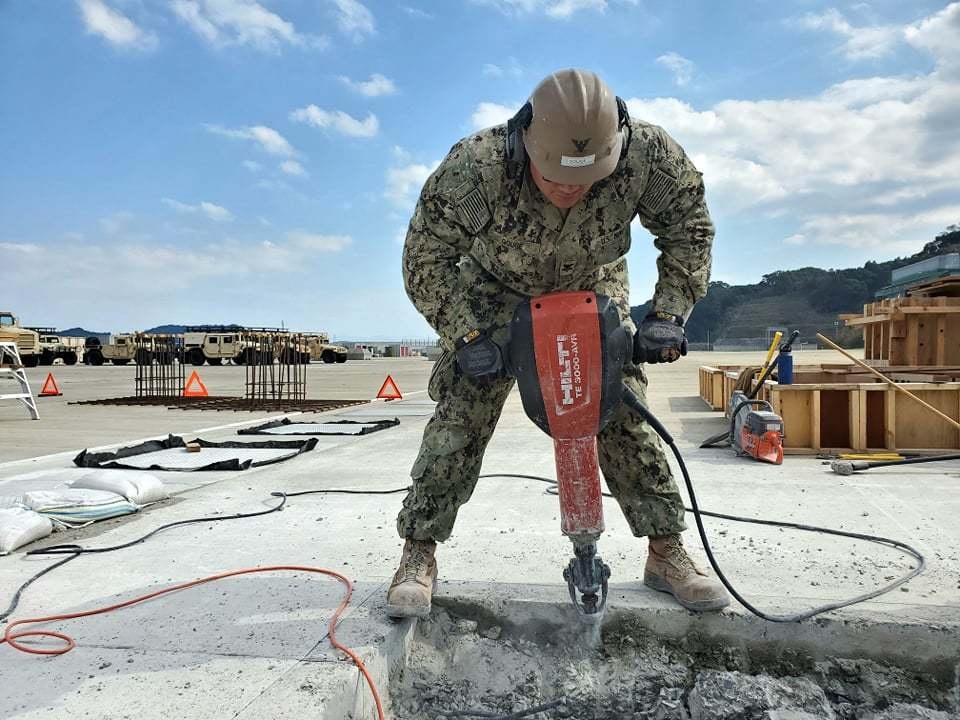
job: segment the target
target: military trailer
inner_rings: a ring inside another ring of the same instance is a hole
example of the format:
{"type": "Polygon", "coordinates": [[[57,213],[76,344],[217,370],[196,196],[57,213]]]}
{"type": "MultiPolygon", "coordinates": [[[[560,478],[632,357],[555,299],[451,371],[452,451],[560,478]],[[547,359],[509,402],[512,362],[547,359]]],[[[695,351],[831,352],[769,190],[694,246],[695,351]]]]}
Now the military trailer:
{"type": "Polygon", "coordinates": [[[44,366],[51,366],[56,359],[61,359],[67,365],[77,364],[78,358],[76,350],[65,343],[56,333],[56,329],[47,327],[32,327],[27,329],[34,331],[39,335],[40,351],[39,365],[44,366]]]}
{"type": "Polygon", "coordinates": [[[9,311],[0,311],[0,342],[16,343],[22,364],[27,367],[35,367],[40,363],[41,350],[38,332],[21,327],[19,318],[9,311]]]}

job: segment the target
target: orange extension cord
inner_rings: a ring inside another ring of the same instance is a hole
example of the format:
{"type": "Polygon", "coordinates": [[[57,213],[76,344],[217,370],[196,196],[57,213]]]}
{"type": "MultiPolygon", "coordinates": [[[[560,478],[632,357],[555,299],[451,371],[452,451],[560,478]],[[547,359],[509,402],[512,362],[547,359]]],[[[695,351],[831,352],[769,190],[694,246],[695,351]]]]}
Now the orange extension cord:
{"type": "Polygon", "coordinates": [[[16,626],[67,620],[106,613],[141,603],[156,597],[226,578],[248,574],[279,571],[306,572],[326,575],[336,579],[347,588],[344,597],[328,623],[328,633],[331,645],[348,656],[362,673],[373,695],[379,720],[386,720],[380,696],[374,681],[363,662],[356,653],[336,639],[335,630],[340,616],[349,604],[353,590],[352,582],[346,576],[331,570],[316,567],[281,565],[234,570],[202,578],[176,585],[117,604],[80,612],[19,620],[8,624],[0,643],[7,643],[10,647],[25,653],[40,655],[63,655],[77,646],[72,638],[59,632],[40,630],[13,632],[16,626]],[[20,644],[18,640],[27,637],[39,637],[56,638],[66,643],[64,647],[49,649],[34,648],[20,644]]]}

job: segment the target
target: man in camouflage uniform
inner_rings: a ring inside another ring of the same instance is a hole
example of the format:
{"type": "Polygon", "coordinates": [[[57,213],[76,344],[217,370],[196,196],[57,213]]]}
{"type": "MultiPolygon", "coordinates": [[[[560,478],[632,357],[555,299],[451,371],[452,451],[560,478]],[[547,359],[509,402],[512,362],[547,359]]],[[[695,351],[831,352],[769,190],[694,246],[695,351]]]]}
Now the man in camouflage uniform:
{"type": "MultiPolygon", "coordinates": [[[[625,370],[625,381],[643,401],[646,385],[642,362],[674,361],[687,350],[681,323],[708,286],[714,228],[704,202],[703,180],[680,146],[658,127],[628,118],[625,106],[596,75],[579,69],[554,72],[535,89],[530,101],[511,123],[483,130],[458,142],[426,182],[407,233],[403,259],[404,282],[410,299],[439,335],[444,349],[430,377],[429,394],[438,404],[424,432],[421,449],[412,470],[413,483],[398,517],[398,531],[406,540],[401,562],[387,595],[387,612],[394,616],[426,616],[437,572],[435,546],[450,536],[459,507],[470,498],[479,475],[483,454],[514,381],[506,377],[470,377],[463,354],[472,351],[468,333],[477,329],[502,344],[516,306],[524,299],[554,291],[590,290],[613,298],[634,339],[634,363],[625,370]],[[657,239],[659,276],[651,312],[637,331],[631,320],[626,254],[630,246],[630,222],[635,216],[657,239]]],[[[598,436],[599,461],[605,479],[636,537],[650,537],[645,583],[673,595],[685,606],[695,610],[718,609],[730,602],[722,586],[690,560],[679,536],[685,527],[683,503],[656,434],[639,416],[625,406],[598,436]]]]}

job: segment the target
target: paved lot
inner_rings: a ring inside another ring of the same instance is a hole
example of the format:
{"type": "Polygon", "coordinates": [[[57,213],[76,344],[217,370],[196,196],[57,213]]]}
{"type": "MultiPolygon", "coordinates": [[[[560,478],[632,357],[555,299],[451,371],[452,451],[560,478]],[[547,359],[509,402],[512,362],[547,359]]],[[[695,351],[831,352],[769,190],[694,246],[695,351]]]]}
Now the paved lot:
{"type": "MultiPolygon", "coordinates": [[[[150,407],[72,405],[73,402],[135,395],[135,367],[106,365],[98,367],[77,365],[70,367],[58,364],[52,367],[27,369],[27,376],[35,393],[39,393],[48,372],[52,371],[64,396],[37,398],[41,417],[37,422],[22,422],[27,413],[20,405],[9,402],[0,403],[0,462],[23,459],[167,434],[194,433],[250,420],[274,417],[277,413],[173,410],[150,407]]],[[[310,363],[307,377],[308,398],[365,400],[375,397],[386,376],[390,373],[403,393],[420,391],[422,396],[432,364],[424,359],[378,359],[337,364],[310,363]]],[[[236,366],[205,367],[197,368],[187,365],[186,376],[196,369],[211,395],[243,396],[245,368],[236,366]]]]}
{"type": "MultiPolygon", "coordinates": [[[[277,574],[252,576],[181,593],[135,608],[62,626],[79,641],[73,654],[50,660],[21,656],[0,644],[0,676],[24,691],[0,698],[0,716],[21,718],[88,717],[298,717],[308,714],[344,717],[343,693],[362,706],[366,693],[349,664],[338,660],[325,641],[325,621],[340,595],[330,580],[277,574]]],[[[927,556],[928,570],[900,591],[832,616],[844,622],[870,621],[917,628],[950,627],[960,622],[960,467],[940,464],[840,478],[812,457],[789,457],[781,468],[735,459],[729,451],[696,449],[698,442],[724,425],[697,397],[697,365],[756,361],[761,354],[693,354],[678,364],[651,369],[651,408],[679,439],[704,507],[723,512],[804,522],[889,536],[910,542],[927,556]]],[[[393,523],[403,495],[310,495],[290,499],[287,510],[250,520],[194,525],[170,530],[151,542],[109,555],[81,557],[28,589],[16,618],[106,604],[162,585],[232,568],[279,564],[316,565],[341,571],[359,583],[342,635],[376,661],[407,630],[383,619],[383,594],[402,547],[393,523]]],[[[329,488],[403,488],[431,407],[424,392],[431,364],[413,359],[311,367],[312,396],[371,397],[388,371],[411,399],[334,413],[359,418],[400,416],[401,426],[365,437],[323,438],[316,450],[286,463],[234,473],[164,474],[177,496],[124,522],[106,522],[68,536],[94,547],[130,540],[163,523],[193,517],[265,509],[272,501],[269,492],[329,488]]],[[[565,602],[561,574],[571,550],[559,531],[557,500],[537,482],[497,478],[482,480],[470,503],[461,511],[454,537],[439,550],[440,596],[467,595],[513,602],[565,602]]],[[[130,368],[78,368],[56,371],[67,398],[43,400],[44,420],[34,424],[5,409],[0,414],[0,496],[76,475],[69,458],[85,446],[103,446],[174,432],[215,440],[236,439],[234,423],[255,421],[256,416],[135,408],[68,406],[63,400],[126,394],[132,384],[130,368]]],[[[897,552],[864,543],[708,519],[718,560],[746,595],[767,609],[796,609],[856,594],[905,571],[910,564],[897,552]]],[[[552,442],[528,421],[514,392],[485,457],[484,472],[553,475],[552,442]]],[[[668,611],[671,603],[641,585],[644,546],[630,534],[613,501],[607,501],[607,528],[599,547],[612,568],[612,605],[668,611]]],[[[17,585],[51,561],[17,554],[0,559],[0,605],[17,585]]],[[[209,368],[202,374],[212,392],[225,391],[240,368],[209,368]]],[[[801,353],[796,363],[837,362],[833,353],[801,353]]],[[[735,618],[745,611],[736,607],[723,617],[735,618]]]]}

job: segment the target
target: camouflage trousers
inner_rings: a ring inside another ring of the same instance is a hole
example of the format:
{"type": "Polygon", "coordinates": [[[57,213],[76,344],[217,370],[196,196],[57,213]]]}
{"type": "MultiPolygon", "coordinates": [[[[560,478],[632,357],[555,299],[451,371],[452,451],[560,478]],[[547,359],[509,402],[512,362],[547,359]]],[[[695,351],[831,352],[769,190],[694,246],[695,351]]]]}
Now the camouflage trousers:
{"type": "MultiPolygon", "coordinates": [[[[470,498],[477,483],[484,452],[514,381],[510,379],[497,380],[487,385],[480,385],[457,371],[454,354],[447,350],[438,359],[429,383],[429,396],[438,403],[433,416],[426,426],[419,454],[411,472],[413,484],[404,501],[396,523],[401,537],[442,542],[451,535],[458,510],[470,498]]],[[[599,463],[607,484],[636,536],[657,536],[680,532],[685,529],[683,503],[657,435],[640,417],[624,405],[598,437],[599,463]]],[[[626,382],[641,399],[645,400],[646,380],[640,367],[627,373],[626,382]]]]}

